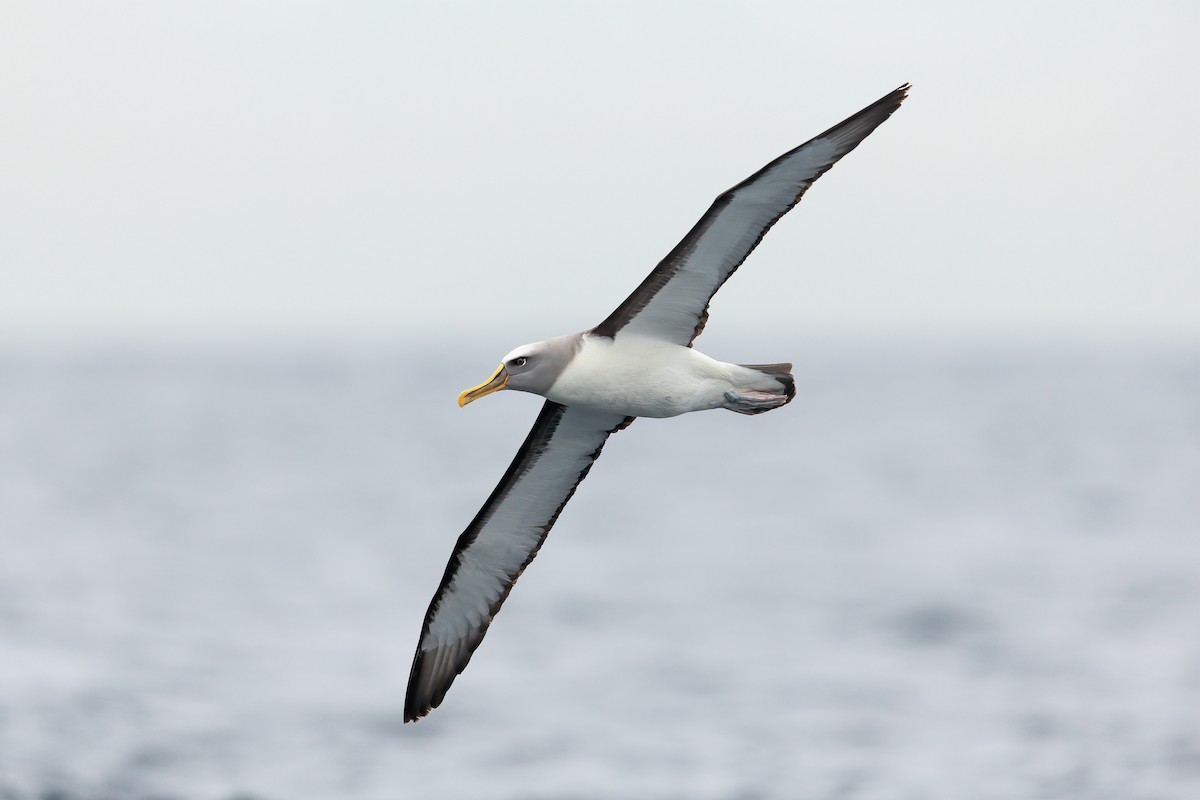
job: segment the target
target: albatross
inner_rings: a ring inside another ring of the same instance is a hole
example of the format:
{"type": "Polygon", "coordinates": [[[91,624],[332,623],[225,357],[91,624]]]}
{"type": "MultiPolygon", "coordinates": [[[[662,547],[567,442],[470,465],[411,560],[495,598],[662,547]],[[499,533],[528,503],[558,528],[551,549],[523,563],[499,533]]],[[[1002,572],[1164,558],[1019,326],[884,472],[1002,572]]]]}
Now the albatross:
{"type": "Polygon", "coordinates": [[[519,576],[534,558],[555,521],[599,455],[608,437],[641,417],[662,418],[719,407],[743,414],[758,414],[786,405],[796,394],[790,364],[734,364],[717,361],[691,348],[707,322],[709,301],[778,220],[798,203],[813,182],[866,138],[901,105],[911,85],[905,84],[818,136],[785,153],[717,197],[707,212],[615,311],[594,328],[514,348],[486,381],[459,394],[459,407],[504,389],[540,394],[546,400],[525,441],[489,498],[459,537],[426,614],[411,669],[404,710],[405,722],[417,720],[441,704],[455,677],[464,670],[519,576]]]}

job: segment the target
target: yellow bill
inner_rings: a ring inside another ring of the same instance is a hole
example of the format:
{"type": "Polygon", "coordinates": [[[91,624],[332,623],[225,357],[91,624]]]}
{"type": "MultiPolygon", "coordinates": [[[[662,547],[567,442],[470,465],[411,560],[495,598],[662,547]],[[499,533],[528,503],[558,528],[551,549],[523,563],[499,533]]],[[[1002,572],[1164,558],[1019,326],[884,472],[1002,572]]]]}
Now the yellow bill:
{"type": "Polygon", "coordinates": [[[488,380],[479,385],[463,391],[458,398],[458,407],[463,407],[467,404],[477,399],[505,388],[509,377],[502,363],[488,380]]]}

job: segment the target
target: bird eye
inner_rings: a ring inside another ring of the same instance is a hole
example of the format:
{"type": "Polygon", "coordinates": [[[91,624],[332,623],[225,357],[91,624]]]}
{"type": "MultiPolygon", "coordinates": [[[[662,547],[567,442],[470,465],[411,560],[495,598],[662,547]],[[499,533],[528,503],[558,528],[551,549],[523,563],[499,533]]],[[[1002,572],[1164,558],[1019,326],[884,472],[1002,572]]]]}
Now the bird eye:
{"type": "Polygon", "coordinates": [[[513,359],[512,364],[517,367],[521,367],[525,366],[528,361],[527,357],[520,357],[513,359]]]}

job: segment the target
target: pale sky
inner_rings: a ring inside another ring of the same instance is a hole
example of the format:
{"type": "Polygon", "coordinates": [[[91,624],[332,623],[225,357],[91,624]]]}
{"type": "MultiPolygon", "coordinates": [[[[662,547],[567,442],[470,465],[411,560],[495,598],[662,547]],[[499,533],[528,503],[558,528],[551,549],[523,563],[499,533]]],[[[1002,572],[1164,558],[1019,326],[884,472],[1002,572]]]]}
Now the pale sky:
{"type": "Polygon", "coordinates": [[[495,344],[496,358],[513,345],[591,326],[604,318],[693,224],[718,192],[908,80],[914,86],[906,106],[818,182],[718,295],[706,337],[780,331],[873,338],[1137,341],[1200,345],[1200,46],[1200,3],[795,3],[759,3],[33,2],[0,4],[0,341],[206,341],[339,337],[396,342],[423,341],[432,330],[495,344]]]}

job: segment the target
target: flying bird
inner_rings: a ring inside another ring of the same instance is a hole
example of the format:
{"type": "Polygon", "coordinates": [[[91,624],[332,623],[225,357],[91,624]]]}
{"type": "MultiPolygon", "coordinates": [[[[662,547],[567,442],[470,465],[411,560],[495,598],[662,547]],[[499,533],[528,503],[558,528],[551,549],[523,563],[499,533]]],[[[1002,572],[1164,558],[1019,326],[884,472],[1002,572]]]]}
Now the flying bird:
{"type": "Polygon", "coordinates": [[[440,704],[457,675],[463,671],[518,577],[533,559],[563,508],[593,465],[609,435],[630,425],[636,417],[660,418],[719,407],[744,414],[758,414],[786,405],[796,394],[790,364],[731,364],[714,360],[691,348],[707,322],[709,301],[779,219],[797,204],[812,183],[869,135],[901,105],[910,87],[907,83],[818,136],[779,157],[721,195],[680,242],[606,319],[591,329],[519,347],[509,353],[488,380],[459,394],[459,407],[500,390],[519,390],[547,398],[528,436],[493,492],[457,541],[425,617],[410,674],[404,712],[405,722],[418,719],[440,704]]]}

